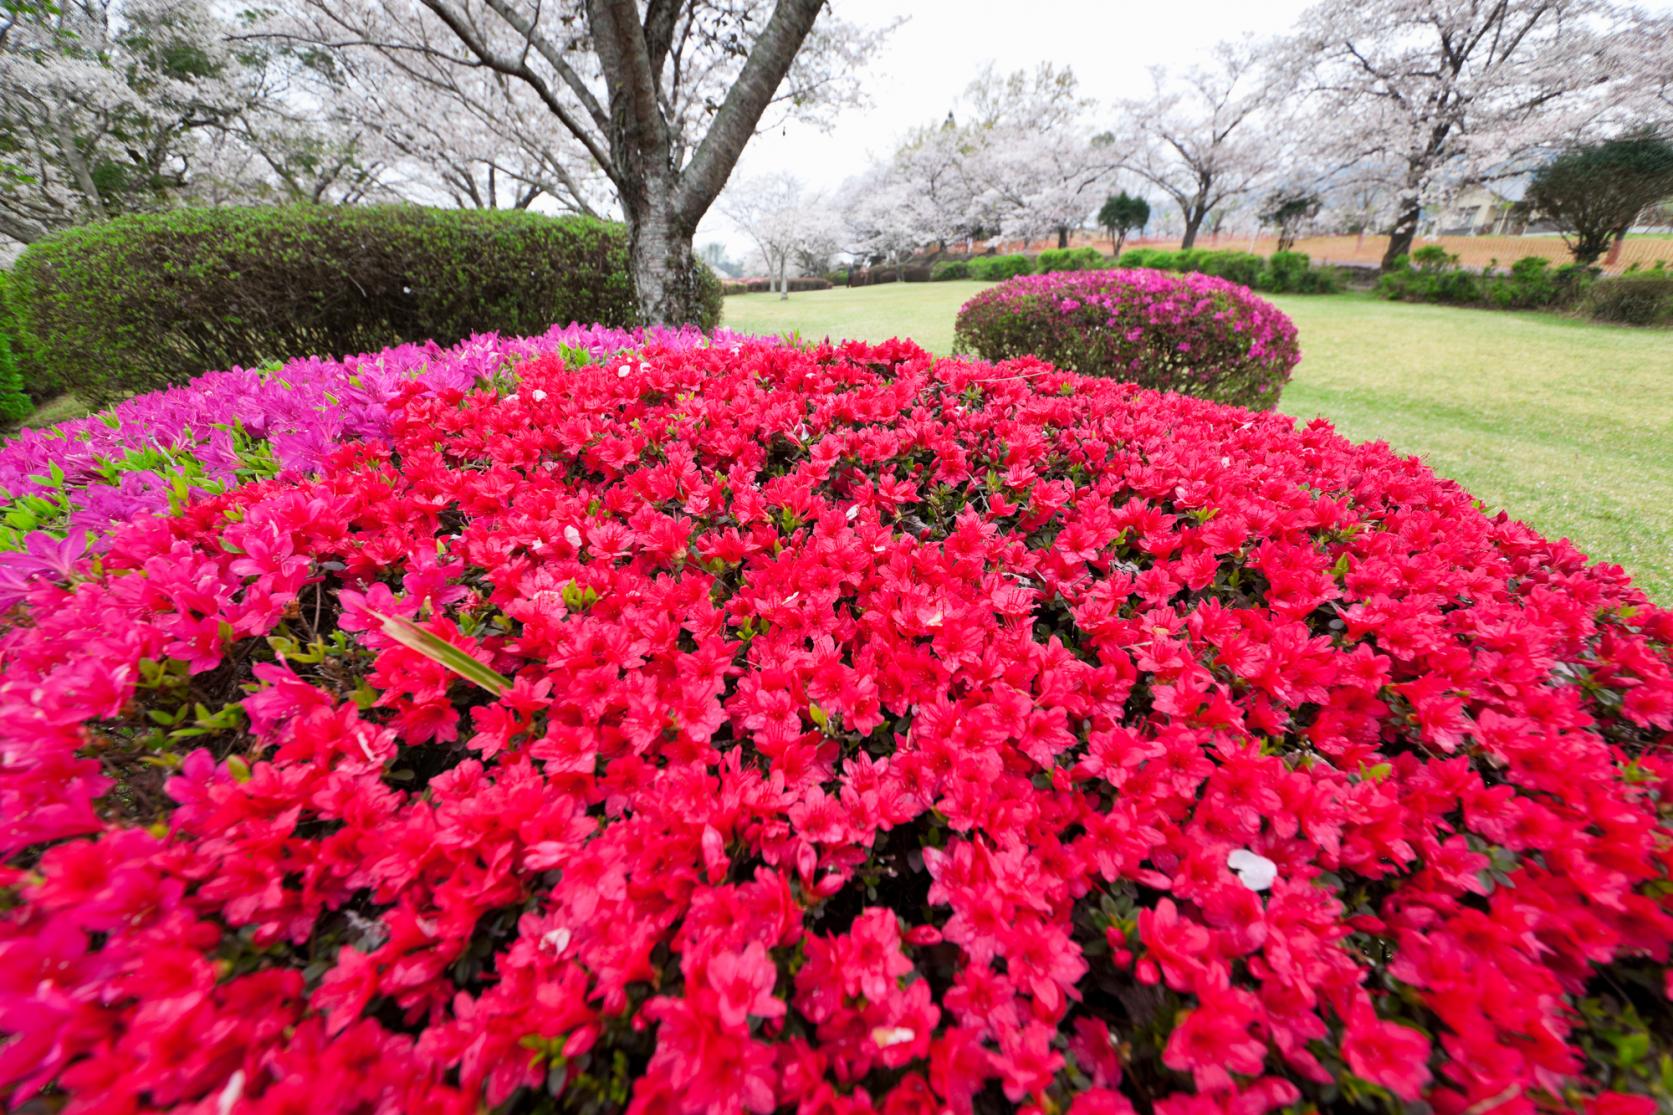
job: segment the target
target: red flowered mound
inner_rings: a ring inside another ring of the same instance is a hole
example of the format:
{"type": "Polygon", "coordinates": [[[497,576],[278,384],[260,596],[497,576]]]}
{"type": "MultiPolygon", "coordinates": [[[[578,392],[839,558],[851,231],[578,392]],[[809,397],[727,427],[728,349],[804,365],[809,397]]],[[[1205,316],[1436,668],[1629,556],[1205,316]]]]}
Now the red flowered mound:
{"type": "Polygon", "coordinates": [[[879,347],[652,350],[599,367],[526,364],[516,391],[412,396],[396,411],[392,444],[343,447],[316,479],[261,482],[132,526],[72,585],[35,587],[0,646],[0,1094],[11,1106],[86,1112],[871,1111],[1264,1112],[1292,1104],[1372,1110],[1649,1112],[1668,1099],[1669,775],[1673,614],[1653,608],[1618,572],[1496,517],[1416,463],[1310,425],[1016,363],[938,362],[898,342],[879,347]]]}

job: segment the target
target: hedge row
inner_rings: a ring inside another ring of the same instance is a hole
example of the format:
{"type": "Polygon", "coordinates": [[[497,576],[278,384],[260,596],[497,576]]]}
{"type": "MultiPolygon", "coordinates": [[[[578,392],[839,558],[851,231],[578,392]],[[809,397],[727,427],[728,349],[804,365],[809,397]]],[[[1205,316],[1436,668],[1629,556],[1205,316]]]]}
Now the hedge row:
{"type": "MultiPolygon", "coordinates": [[[[526,212],[437,210],[413,207],[291,207],[190,209],[121,218],[65,231],[31,246],[16,263],[10,300],[18,319],[25,379],[37,397],[68,388],[93,404],[182,381],[203,370],[258,363],[309,353],[358,353],[417,338],[448,344],[478,332],[539,333],[554,323],[585,322],[625,327],[637,323],[623,228],[586,218],[552,218],[526,212]]],[[[704,328],[719,322],[721,292],[714,274],[699,264],[704,328]]]]}
{"type": "Polygon", "coordinates": [[[1572,264],[1554,268],[1543,257],[1529,256],[1518,260],[1505,272],[1489,267],[1479,272],[1459,266],[1459,257],[1434,244],[1397,259],[1392,267],[1379,278],[1376,290],[1380,296],[1395,300],[1482,306],[1503,309],[1554,308],[1574,305],[1584,293],[1593,276],[1586,267],[1572,264]]]}
{"type": "MultiPolygon", "coordinates": [[[[724,295],[751,293],[770,293],[777,289],[774,280],[763,278],[752,278],[739,280],[721,280],[721,290],[724,295]]],[[[833,284],[829,279],[817,276],[801,276],[788,278],[787,285],[790,292],[810,291],[830,289],[833,284]]]]}
{"type": "Polygon", "coordinates": [[[1265,292],[1330,293],[1340,290],[1343,284],[1337,271],[1327,267],[1314,267],[1305,252],[1279,252],[1268,258],[1244,251],[1192,249],[1174,250],[1136,248],[1123,253],[1119,266],[1207,274],[1265,292]]]}
{"type": "Polygon", "coordinates": [[[1673,325],[1673,275],[1660,268],[1652,271],[1628,273],[1620,276],[1596,281],[1589,286],[1580,304],[1581,311],[1596,320],[1635,325],[1673,325]]]}

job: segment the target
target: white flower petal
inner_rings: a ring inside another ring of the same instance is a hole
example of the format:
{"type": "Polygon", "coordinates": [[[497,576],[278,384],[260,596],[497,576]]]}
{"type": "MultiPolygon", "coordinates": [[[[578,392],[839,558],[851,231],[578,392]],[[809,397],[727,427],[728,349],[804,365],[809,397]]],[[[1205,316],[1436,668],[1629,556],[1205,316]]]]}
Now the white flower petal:
{"type": "Polygon", "coordinates": [[[566,542],[572,546],[579,548],[582,544],[582,537],[578,529],[573,525],[567,525],[563,531],[563,536],[566,542]]]}
{"type": "Polygon", "coordinates": [[[1271,860],[1250,850],[1239,848],[1228,854],[1227,865],[1247,888],[1258,892],[1270,889],[1277,876],[1277,865],[1271,860]]]}

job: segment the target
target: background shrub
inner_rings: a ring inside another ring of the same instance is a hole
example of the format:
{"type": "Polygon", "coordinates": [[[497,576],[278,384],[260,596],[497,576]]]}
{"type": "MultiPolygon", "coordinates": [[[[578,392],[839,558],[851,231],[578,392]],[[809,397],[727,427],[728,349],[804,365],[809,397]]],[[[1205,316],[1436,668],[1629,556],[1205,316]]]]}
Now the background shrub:
{"type": "Polygon", "coordinates": [[[1115,270],[1020,277],[981,292],[960,308],[954,347],[993,360],[1034,354],[1058,367],[1263,410],[1274,407],[1300,356],[1294,325],[1287,316],[1243,287],[1203,274],[1170,275],[1151,270],[1115,270]]]}
{"type": "MultiPolygon", "coordinates": [[[[719,280],[724,295],[771,292],[777,289],[774,280],[766,278],[719,280]]],[[[790,292],[798,292],[830,289],[833,284],[829,278],[821,276],[799,276],[787,278],[787,287],[790,292]]]]}
{"type": "Polygon", "coordinates": [[[16,421],[27,417],[33,409],[32,403],[25,391],[17,360],[16,325],[9,308],[7,274],[0,270],[0,421],[16,421]]]}
{"type": "MultiPolygon", "coordinates": [[[[534,333],[571,320],[623,326],[636,323],[622,227],[586,218],[550,218],[527,212],[437,210],[409,207],[291,207],[182,210],[128,217],[67,230],[34,244],[19,258],[14,277],[26,376],[51,388],[66,387],[92,403],[183,381],[197,372],[306,354],[358,353],[414,338],[450,343],[476,332],[534,333]]],[[[705,328],[718,323],[722,288],[711,271],[698,265],[705,328]]]]}
{"type": "Polygon", "coordinates": [[[1377,294],[1389,299],[1510,309],[1548,308],[1572,305],[1592,281],[1589,269],[1572,264],[1553,269],[1546,259],[1530,256],[1517,260],[1506,272],[1497,272],[1490,268],[1477,272],[1460,267],[1456,256],[1433,244],[1394,261],[1394,266],[1377,280],[1377,294]]]}
{"type": "Polygon", "coordinates": [[[1598,280],[1590,285],[1581,304],[1582,311],[1597,320],[1636,325],[1673,325],[1673,275],[1661,270],[1629,273],[1616,277],[1598,280]]]}
{"type": "Polygon", "coordinates": [[[970,277],[970,266],[969,261],[961,260],[945,260],[933,264],[931,271],[931,281],[963,280],[970,277]]]}
{"type": "Polygon", "coordinates": [[[1254,289],[1279,293],[1331,293],[1341,290],[1344,284],[1340,274],[1335,268],[1313,267],[1306,253],[1282,252],[1266,259],[1254,253],[1232,250],[1189,249],[1174,251],[1150,248],[1136,248],[1122,254],[1120,264],[1127,267],[1208,274],[1254,289]]]}
{"type": "Polygon", "coordinates": [[[980,256],[969,261],[969,274],[971,278],[986,281],[999,281],[1033,273],[1035,269],[1035,261],[1030,257],[1019,254],[980,256]]]}
{"type": "Polygon", "coordinates": [[[1036,260],[1036,273],[1094,270],[1098,269],[1105,263],[1102,253],[1094,247],[1087,246],[1073,249],[1051,249],[1040,252],[1036,260]]]}

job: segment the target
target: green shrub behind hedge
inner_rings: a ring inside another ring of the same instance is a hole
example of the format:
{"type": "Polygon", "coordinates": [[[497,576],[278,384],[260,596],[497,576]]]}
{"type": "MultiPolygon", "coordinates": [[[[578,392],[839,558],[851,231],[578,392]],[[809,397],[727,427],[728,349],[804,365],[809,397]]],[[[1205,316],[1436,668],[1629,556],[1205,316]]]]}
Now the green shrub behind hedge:
{"type": "MultiPolygon", "coordinates": [[[[43,390],[68,388],[94,403],[183,381],[203,371],[302,355],[368,352],[402,341],[429,339],[448,344],[478,331],[527,335],[570,320],[628,327],[636,317],[623,228],[586,218],[551,218],[528,212],[437,210],[406,206],[356,207],[291,206],[181,210],[121,218],[68,230],[32,245],[16,263],[12,303],[18,315],[26,375],[43,390]]],[[[721,293],[713,273],[699,264],[704,327],[718,323],[721,293]]]]}

